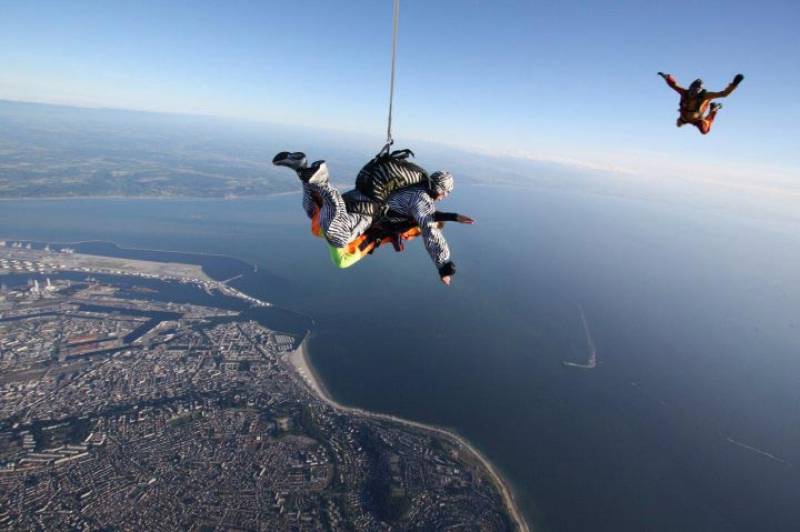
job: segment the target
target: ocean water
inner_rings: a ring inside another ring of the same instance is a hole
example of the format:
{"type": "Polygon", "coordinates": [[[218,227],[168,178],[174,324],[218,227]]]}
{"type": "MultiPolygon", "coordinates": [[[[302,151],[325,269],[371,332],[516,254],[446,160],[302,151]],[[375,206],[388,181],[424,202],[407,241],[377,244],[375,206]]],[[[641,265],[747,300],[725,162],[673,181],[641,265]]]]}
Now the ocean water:
{"type": "MultiPolygon", "coordinates": [[[[537,529],[558,531],[601,530],[800,530],[800,472],[800,317],[800,239],[796,222],[768,215],[746,216],[701,201],[679,202],[532,188],[472,187],[461,187],[441,208],[475,216],[475,226],[448,224],[446,231],[458,269],[453,287],[442,287],[420,241],[410,242],[402,255],[385,247],[347,271],[333,268],[322,243],[310,235],[297,195],[245,200],[85,200],[0,202],[0,237],[56,242],[103,240],[128,248],[225,255],[241,261],[211,256],[172,256],[172,260],[198,261],[216,278],[241,277],[231,283],[246,292],[276,304],[275,326],[295,333],[311,327],[311,358],[330,391],[340,402],[452,428],[470,439],[499,467],[513,487],[520,506],[537,529]],[[591,351],[580,311],[584,311],[599,363],[593,370],[564,366],[563,361],[586,362],[591,351]]],[[[122,254],[104,244],[84,244],[79,250],[122,254]]]]}

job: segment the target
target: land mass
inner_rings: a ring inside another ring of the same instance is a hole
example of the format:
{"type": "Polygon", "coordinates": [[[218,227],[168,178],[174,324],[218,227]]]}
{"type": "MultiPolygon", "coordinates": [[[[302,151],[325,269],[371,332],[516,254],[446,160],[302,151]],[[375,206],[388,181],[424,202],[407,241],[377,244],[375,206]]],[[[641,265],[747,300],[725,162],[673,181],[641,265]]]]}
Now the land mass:
{"type": "MultiPolygon", "coordinates": [[[[277,150],[296,149],[305,151],[313,158],[327,158],[338,182],[350,187],[359,170],[378,148],[373,139],[336,132],[234,121],[209,117],[104,109],[96,109],[0,100],[0,200],[39,199],[138,198],[221,198],[262,197],[299,191],[298,182],[270,163],[277,150]]],[[[578,187],[582,190],[608,191],[608,182],[583,173],[576,175],[574,168],[559,164],[508,157],[488,156],[422,141],[415,143],[426,168],[447,168],[456,174],[460,184],[529,185],[557,188],[578,187]]]]}
{"type": "Polygon", "coordinates": [[[271,164],[271,158],[265,148],[275,136],[247,134],[221,121],[207,118],[69,107],[4,101],[0,100],[0,198],[10,199],[29,198],[132,197],[166,198],[175,197],[214,198],[269,195],[297,190],[296,182],[281,176],[271,164]]]}
{"type": "Polygon", "coordinates": [[[258,307],[243,294],[225,292],[190,266],[168,265],[157,279],[153,277],[164,264],[27,249],[26,245],[0,247],[0,264],[7,264],[0,300],[0,526],[17,529],[104,528],[146,529],[357,530],[476,528],[484,530],[528,530],[506,486],[487,460],[460,438],[444,430],[336,404],[310,376],[301,339],[269,328],[255,318],[258,307]],[[174,285],[215,296],[215,305],[171,302],[168,296],[174,285]]]}

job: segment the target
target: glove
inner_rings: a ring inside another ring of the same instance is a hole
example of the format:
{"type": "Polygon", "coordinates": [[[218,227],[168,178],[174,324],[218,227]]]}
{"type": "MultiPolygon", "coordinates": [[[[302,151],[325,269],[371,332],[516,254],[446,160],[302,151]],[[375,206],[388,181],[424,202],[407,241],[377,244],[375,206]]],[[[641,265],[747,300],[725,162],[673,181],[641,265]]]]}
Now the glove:
{"type": "Polygon", "coordinates": [[[454,275],[456,271],[454,263],[451,260],[438,269],[440,277],[450,276],[454,275]]]}
{"type": "Polygon", "coordinates": [[[662,78],[667,79],[668,76],[669,75],[662,72],[658,72],[657,74],[662,77],[662,78]]]}
{"type": "Polygon", "coordinates": [[[734,85],[738,85],[744,78],[744,77],[741,73],[739,74],[738,74],[734,77],[733,82],[734,85]]]}

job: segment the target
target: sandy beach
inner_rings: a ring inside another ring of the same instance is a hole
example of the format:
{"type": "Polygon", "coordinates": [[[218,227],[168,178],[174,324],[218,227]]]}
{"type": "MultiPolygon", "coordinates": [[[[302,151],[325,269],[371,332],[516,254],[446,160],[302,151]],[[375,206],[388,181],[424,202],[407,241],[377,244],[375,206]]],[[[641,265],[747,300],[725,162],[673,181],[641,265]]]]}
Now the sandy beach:
{"type": "Polygon", "coordinates": [[[314,370],[308,356],[307,341],[309,336],[308,333],[296,351],[288,353],[288,360],[297,371],[304,382],[324,401],[339,410],[379,420],[391,421],[427,431],[434,432],[455,442],[460,448],[465,449],[483,464],[502,496],[507,510],[520,532],[530,532],[528,525],[518,508],[512,492],[506,483],[488,459],[484,456],[464,438],[452,432],[441,428],[412,421],[390,415],[377,413],[343,405],[334,400],[314,370]]]}

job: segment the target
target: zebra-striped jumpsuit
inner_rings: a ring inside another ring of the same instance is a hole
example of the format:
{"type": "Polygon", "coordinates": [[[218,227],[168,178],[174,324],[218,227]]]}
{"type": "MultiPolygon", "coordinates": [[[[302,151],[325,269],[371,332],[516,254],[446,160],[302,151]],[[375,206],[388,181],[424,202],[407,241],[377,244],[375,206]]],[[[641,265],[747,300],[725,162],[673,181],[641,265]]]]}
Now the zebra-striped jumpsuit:
{"type": "MultiPolygon", "coordinates": [[[[343,199],[338,190],[327,181],[321,184],[303,183],[303,208],[309,218],[314,216],[317,207],[321,202],[320,213],[320,225],[329,243],[335,247],[343,247],[366,231],[374,221],[372,216],[348,212],[343,199]],[[319,202],[315,201],[315,197],[319,198],[319,202]]],[[[404,218],[415,220],[420,227],[425,247],[438,270],[443,273],[443,269],[450,261],[450,250],[438,223],[433,219],[436,212],[434,201],[427,191],[425,185],[416,185],[392,193],[388,200],[388,209],[404,218]]],[[[359,192],[354,192],[367,200],[359,192]]]]}

